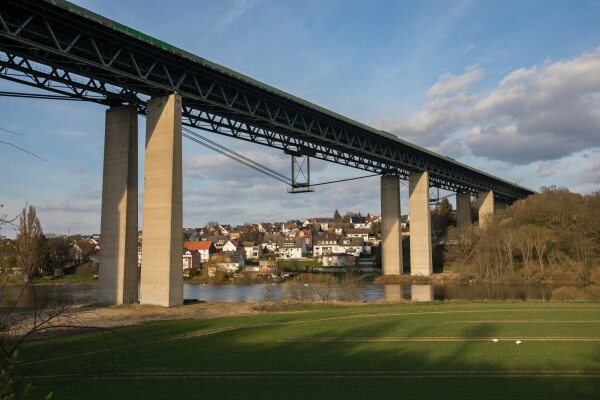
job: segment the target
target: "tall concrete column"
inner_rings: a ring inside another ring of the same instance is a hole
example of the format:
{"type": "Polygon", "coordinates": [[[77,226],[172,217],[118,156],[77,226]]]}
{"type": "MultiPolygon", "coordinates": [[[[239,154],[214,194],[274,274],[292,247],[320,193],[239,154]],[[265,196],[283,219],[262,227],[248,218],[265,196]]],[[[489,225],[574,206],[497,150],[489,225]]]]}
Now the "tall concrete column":
{"type": "Polygon", "coordinates": [[[401,222],[400,189],[399,178],[397,175],[381,176],[381,236],[382,271],[383,275],[398,275],[402,274],[403,264],[401,239],[401,222]]]}
{"type": "Polygon", "coordinates": [[[468,226],[472,223],[471,208],[471,201],[469,193],[456,193],[457,224],[457,228],[460,229],[468,226]]]}
{"type": "Polygon", "coordinates": [[[479,224],[480,228],[484,228],[488,225],[493,221],[495,208],[494,207],[494,200],[493,191],[482,191],[478,193],[478,202],[479,224]]]}
{"type": "Polygon", "coordinates": [[[173,94],[168,96],[153,98],[147,103],[147,118],[144,187],[142,266],[140,292],[140,303],[150,304],[171,307],[183,305],[182,242],[182,122],[181,118],[182,104],[180,95],[173,94]]]}
{"type": "Polygon", "coordinates": [[[428,276],[433,273],[432,262],[431,225],[429,199],[429,175],[427,171],[420,173],[412,173],[409,177],[409,207],[411,228],[410,243],[411,275],[417,275],[428,276]]]}
{"type": "Polygon", "coordinates": [[[139,278],[137,262],[138,200],[138,138],[137,111],[134,106],[109,108],[106,113],[101,220],[101,245],[99,275],[99,302],[105,304],[127,304],[138,301],[138,286],[139,278]]]}

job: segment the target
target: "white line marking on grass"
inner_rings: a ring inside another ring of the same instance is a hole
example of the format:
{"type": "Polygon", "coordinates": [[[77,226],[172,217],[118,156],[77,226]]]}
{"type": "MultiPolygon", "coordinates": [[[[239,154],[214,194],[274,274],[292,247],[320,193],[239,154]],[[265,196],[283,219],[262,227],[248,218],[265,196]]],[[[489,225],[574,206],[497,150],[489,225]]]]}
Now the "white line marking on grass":
{"type": "MultiPolygon", "coordinates": [[[[502,378],[525,377],[555,377],[559,378],[584,377],[591,377],[596,378],[600,377],[600,372],[594,371],[551,371],[545,372],[533,371],[405,371],[181,371],[177,372],[140,372],[81,376],[76,379],[95,380],[136,379],[174,379],[187,378],[236,379],[284,377],[319,378],[462,378],[474,378],[491,377],[502,378]]],[[[49,374],[47,375],[29,375],[28,379],[44,380],[73,379],[72,375],[66,374],[49,374]]]]}
{"type": "MultiPolygon", "coordinates": [[[[274,342],[361,342],[473,342],[477,341],[486,342],[492,339],[488,337],[366,337],[344,338],[334,338],[330,337],[316,338],[315,337],[305,338],[300,337],[298,338],[287,338],[274,340],[274,342]]],[[[596,342],[600,341],[599,337],[591,338],[561,337],[524,337],[528,341],[537,341],[546,342],[550,341],[571,342],[596,342]]],[[[510,337],[500,337],[499,340],[513,341],[518,339],[510,337]]]]}

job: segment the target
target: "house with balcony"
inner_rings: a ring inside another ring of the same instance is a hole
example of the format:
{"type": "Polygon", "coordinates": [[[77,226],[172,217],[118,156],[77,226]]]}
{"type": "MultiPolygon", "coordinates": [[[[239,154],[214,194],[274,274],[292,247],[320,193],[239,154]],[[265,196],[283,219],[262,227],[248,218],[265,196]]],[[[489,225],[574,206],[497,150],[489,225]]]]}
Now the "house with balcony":
{"type": "MultiPolygon", "coordinates": [[[[339,254],[340,253],[348,254],[358,258],[362,254],[367,254],[365,247],[365,243],[364,238],[350,237],[339,238],[338,245],[339,254]]],[[[367,253],[370,254],[371,247],[367,253]]]]}
{"type": "Polygon", "coordinates": [[[338,236],[332,233],[331,233],[320,236],[314,237],[313,254],[315,256],[320,257],[327,254],[339,253],[338,236]]]}
{"type": "Polygon", "coordinates": [[[306,253],[306,247],[304,239],[300,237],[291,237],[282,239],[278,252],[278,257],[285,259],[299,259],[303,257],[306,253]]]}

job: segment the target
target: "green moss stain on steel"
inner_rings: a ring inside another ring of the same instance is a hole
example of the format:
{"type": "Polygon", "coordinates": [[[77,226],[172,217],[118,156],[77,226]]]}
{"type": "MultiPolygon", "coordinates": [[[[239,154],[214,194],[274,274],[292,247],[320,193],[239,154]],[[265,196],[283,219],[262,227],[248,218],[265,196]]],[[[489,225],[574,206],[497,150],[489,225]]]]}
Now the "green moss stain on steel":
{"type": "Polygon", "coordinates": [[[139,31],[120,23],[115,21],[114,24],[114,28],[124,32],[139,39],[152,44],[156,46],[160,47],[166,50],[173,51],[175,50],[175,46],[172,45],[139,31]]]}

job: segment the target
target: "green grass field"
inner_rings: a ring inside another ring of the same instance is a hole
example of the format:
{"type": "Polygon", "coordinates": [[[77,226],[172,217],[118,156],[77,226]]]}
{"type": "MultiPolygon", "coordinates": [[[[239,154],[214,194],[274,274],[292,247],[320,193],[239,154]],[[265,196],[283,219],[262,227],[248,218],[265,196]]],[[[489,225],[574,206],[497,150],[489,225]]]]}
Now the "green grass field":
{"type": "Polygon", "coordinates": [[[92,333],[55,340],[45,340],[29,345],[21,354],[22,361],[46,354],[44,361],[26,365],[36,392],[40,394],[52,390],[56,399],[326,399],[455,399],[600,399],[600,303],[446,303],[349,306],[319,305],[299,306],[286,313],[268,313],[252,316],[155,323],[123,329],[113,333],[92,333]],[[524,343],[515,345],[517,338],[524,343]]]}

